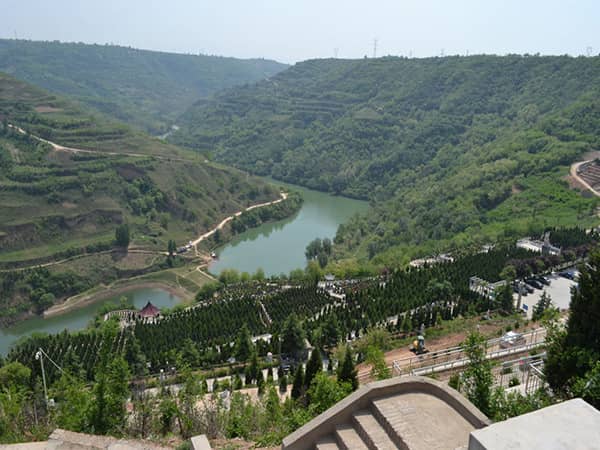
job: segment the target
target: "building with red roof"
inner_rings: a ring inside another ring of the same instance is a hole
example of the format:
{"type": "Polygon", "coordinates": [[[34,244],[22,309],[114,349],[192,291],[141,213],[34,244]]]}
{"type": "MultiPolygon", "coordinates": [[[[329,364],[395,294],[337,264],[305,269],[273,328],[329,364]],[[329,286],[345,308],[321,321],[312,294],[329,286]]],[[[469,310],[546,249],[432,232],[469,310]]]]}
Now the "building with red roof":
{"type": "Polygon", "coordinates": [[[160,315],[160,310],[156,307],[149,301],[148,301],[146,305],[140,310],[139,314],[141,318],[152,318],[156,317],[160,315]]]}

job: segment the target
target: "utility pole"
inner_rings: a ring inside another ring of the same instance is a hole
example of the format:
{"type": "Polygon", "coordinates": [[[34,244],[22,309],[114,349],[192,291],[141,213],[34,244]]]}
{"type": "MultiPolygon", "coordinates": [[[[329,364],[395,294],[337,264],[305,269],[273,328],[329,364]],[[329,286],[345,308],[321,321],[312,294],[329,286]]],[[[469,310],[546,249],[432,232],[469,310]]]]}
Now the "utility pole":
{"type": "Polygon", "coordinates": [[[39,360],[40,362],[42,374],[44,394],[46,406],[48,409],[48,402],[49,404],[47,389],[46,379],[44,366],[43,359],[43,352],[41,348],[39,348],[35,355],[36,360],[39,360]]]}
{"type": "Polygon", "coordinates": [[[49,356],[40,346],[35,354],[35,359],[40,361],[43,383],[44,393],[46,405],[47,408],[54,406],[54,400],[48,398],[47,385],[45,373],[44,361],[44,357],[46,357],[61,373],[65,373],[63,369],[49,357],[49,356]]]}
{"type": "Polygon", "coordinates": [[[377,56],[377,48],[378,40],[376,37],[373,42],[373,58],[376,58],[377,56]]]}

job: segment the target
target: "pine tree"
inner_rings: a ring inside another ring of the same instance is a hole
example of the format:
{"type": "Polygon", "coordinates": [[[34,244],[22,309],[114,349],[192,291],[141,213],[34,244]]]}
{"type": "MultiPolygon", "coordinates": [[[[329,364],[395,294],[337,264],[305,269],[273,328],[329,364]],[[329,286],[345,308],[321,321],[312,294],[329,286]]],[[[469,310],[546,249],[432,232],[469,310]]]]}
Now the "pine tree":
{"type": "Polygon", "coordinates": [[[292,399],[296,400],[300,399],[303,394],[304,374],[303,368],[301,364],[299,364],[296,370],[293,382],[292,389],[291,393],[292,399]]]}
{"type": "Polygon", "coordinates": [[[349,346],[347,346],[345,354],[344,360],[338,369],[337,379],[338,378],[339,383],[348,382],[351,384],[353,390],[356,390],[358,388],[358,384],[357,371],[355,367],[351,350],[349,346]]]}
{"type": "Polygon", "coordinates": [[[489,417],[493,413],[491,402],[493,379],[490,361],[486,359],[486,340],[481,334],[475,333],[470,333],[467,337],[464,346],[465,353],[469,361],[469,365],[463,373],[463,384],[465,392],[469,400],[482,412],[489,417]]]}
{"type": "Polygon", "coordinates": [[[600,360],[600,328],[597,323],[600,316],[600,252],[593,252],[585,265],[581,267],[578,286],[572,290],[569,318],[567,324],[566,331],[562,331],[556,327],[549,329],[547,341],[548,343],[545,370],[548,382],[554,392],[560,393],[568,397],[572,394],[572,388],[583,378],[589,377],[595,364],[600,360]]]}
{"type": "Polygon", "coordinates": [[[312,352],[309,360],[306,365],[306,370],[304,380],[304,386],[305,390],[309,389],[312,381],[316,375],[318,373],[322,371],[322,364],[321,353],[317,346],[315,347],[312,352]]]}
{"type": "Polygon", "coordinates": [[[240,330],[238,337],[236,341],[235,350],[236,359],[241,362],[248,360],[252,354],[253,348],[250,332],[247,325],[245,323],[240,330]]]}

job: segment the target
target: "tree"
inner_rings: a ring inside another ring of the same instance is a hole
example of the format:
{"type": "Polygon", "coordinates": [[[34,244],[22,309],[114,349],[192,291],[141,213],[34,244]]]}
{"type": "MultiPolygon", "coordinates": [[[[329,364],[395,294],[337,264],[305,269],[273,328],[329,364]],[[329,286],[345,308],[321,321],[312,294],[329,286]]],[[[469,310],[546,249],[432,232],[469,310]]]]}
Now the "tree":
{"type": "Polygon", "coordinates": [[[312,352],[310,357],[306,365],[306,370],[304,379],[304,383],[305,391],[309,389],[312,381],[317,374],[322,371],[322,362],[321,353],[317,346],[315,347],[312,352]]]}
{"type": "Polygon", "coordinates": [[[552,307],[552,301],[550,297],[545,290],[544,290],[538,302],[533,309],[532,320],[536,321],[540,320],[544,316],[544,312],[552,307]]]}
{"type": "Polygon", "coordinates": [[[280,376],[278,373],[278,381],[280,392],[284,393],[287,389],[287,377],[286,375],[282,373],[280,376]]]}
{"type": "Polygon", "coordinates": [[[265,279],[265,273],[263,269],[259,267],[253,275],[252,279],[259,281],[264,281],[265,279]]]}
{"type": "Polygon", "coordinates": [[[508,282],[499,288],[496,297],[499,301],[501,309],[508,313],[512,313],[514,309],[514,302],[512,289],[510,284],[508,282]]]}
{"type": "Polygon", "coordinates": [[[56,425],[65,429],[77,432],[85,432],[89,426],[88,421],[88,412],[93,400],[92,394],[85,386],[84,382],[65,371],[59,380],[55,383],[50,392],[52,396],[56,401],[55,417],[56,425]]]}
{"type": "Polygon", "coordinates": [[[281,353],[287,355],[291,355],[296,358],[299,358],[300,354],[305,349],[305,334],[300,324],[298,317],[292,312],[287,318],[283,325],[281,333],[281,353]]]}
{"type": "Polygon", "coordinates": [[[7,388],[12,386],[21,387],[26,387],[29,382],[31,374],[31,370],[19,362],[15,361],[7,364],[0,368],[0,387],[7,388]]]}
{"type": "Polygon", "coordinates": [[[580,397],[598,409],[600,408],[600,361],[596,361],[595,366],[582,377],[575,381],[573,388],[573,392],[574,396],[580,397]]]}
{"type": "Polygon", "coordinates": [[[469,365],[463,373],[462,380],[463,389],[468,399],[483,413],[488,417],[492,417],[491,398],[492,394],[493,376],[491,370],[491,363],[486,358],[486,339],[480,334],[472,331],[468,336],[463,346],[466,355],[469,361],[469,365]]]}
{"type": "Polygon", "coordinates": [[[581,267],[578,286],[573,288],[571,292],[570,313],[565,331],[556,325],[548,327],[547,345],[547,358],[545,366],[546,378],[553,391],[565,397],[570,397],[574,395],[575,386],[581,387],[580,378],[586,378],[600,359],[600,330],[596,319],[600,317],[600,252],[596,251],[591,254],[587,263],[581,267]]]}
{"type": "Polygon", "coordinates": [[[373,346],[369,346],[367,350],[366,357],[366,362],[371,365],[371,377],[377,380],[381,380],[386,379],[391,377],[391,372],[385,361],[384,354],[380,347],[373,346]]]}
{"type": "Polygon", "coordinates": [[[249,359],[253,352],[254,345],[252,343],[251,336],[248,328],[245,323],[240,330],[236,341],[235,348],[235,356],[238,361],[243,362],[249,359]]]}
{"type": "Polygon", "coordinates": [[[322,241],[322,249],[325,254],[329,256],[331,255],[332,251],[332,243],[331,239],[328,238],[324,238],[322,241]]]}
{"type": "Polygon", "coordinates": [[[307,245],[305,252],[306,259],[309,260],[314,259],[322,250],[322,243],[321,239],[317,238],[316,238],[307,245]]]}
{"type": "Polygon", "coordinates": [[[116,245],[120,247],[127,248],[130,242],[130,232],[128,224],[126,223],[120,225],[116,228],[115,235],[115,239],[116,245]]]}
{"type": "Polygon", "coordinates": [[[292,388],[291,395],[292,399],[297,400],[303,395],[304,377],[304,373],[303,368],[301,364],[299,364],[295,372],[292,388]]]}
{"type": "Polygon", "coordinates": [[[121,357],[117,357],[113,359],[106,365],[107,358],[103,357],[98,368],[96,377],[97,381],[94,387],[94,400],[92,408],[90,410],[90,420],[92,427],[94,433],[103,434],[109,433],[118,429],[125,422],[125,403],[129,395],[128,382],[129,384],[129,370],[126,361],[121,357]]]}
{"type": "Polygon", "coordinates": [[[317,261],[319,265],[320,268],[324,268],[327,266],[328,262],[328,256],[325,252],[321,251],[317,256],[317,261]]]}
{"type": "Polygon", "coordinates": [[[168,242],[168,247],[167,245],[169,257],[173,257],[175,254],[177,250],[177,247],[175,241],[170,239],[168,242]]]}
{"type": "Polygon", "coordinates": [[[310,404],[309,408],[311,413],[315,415],[322,413],[351,393],[353,389],[351,383],[347,382],[340,383],[335,381],[335,380],[324,373],[320,372],[315,377],[307,394],[307,395],[310,400],[310,404]]]}
{"type": "Polygon", "coordinates": [[[344,359],[341,365],[338,366],[338,372],[337,376],[338,382],[343,383],[348,382],[352,388],[352,390],[356,390],[358,388],[358,384],[357,371],[354,364],[352,352],[348,345],[346,348],[344,359]]]}

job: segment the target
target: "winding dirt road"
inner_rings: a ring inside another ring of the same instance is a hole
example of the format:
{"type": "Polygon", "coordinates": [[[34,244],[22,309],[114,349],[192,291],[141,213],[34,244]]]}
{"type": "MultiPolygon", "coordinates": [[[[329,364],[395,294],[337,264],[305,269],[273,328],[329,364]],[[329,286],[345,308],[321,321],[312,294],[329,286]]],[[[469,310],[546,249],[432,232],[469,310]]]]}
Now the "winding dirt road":
{"type": "MultiPolygon", "coordinates": [[[[140,158],[145,157],[153,158],[166,161],[178,161],[199,163],[199,160],[175,157],[171,157],[139,153],[117,152],[106,151],[76,148],[64,146],[32,134],[21,128],[12,124],[8,124],[9,127],[24,135],[28,135],[40,142],[46,143],[52,147],[54,151],[60,151],[78,154],[82,153],[89,154],[116,156],[127,156],[140,158]]],[[[204,162],[208,162],[205,159],[204,162]]]]}
{"type": "MultiPolygon", "coordinates": [[[[194,160],[157,156],[135,153],[129,153],[102,151],[82,149],[64,146],[32,134],[17,126],[10,124],[8,126],[21,134],[28,135],[41,142],[48,144],[56,151],[64,151],[74,153],[79,153],[98,154],[116,156],[149,157],[165,160],[171,160],[193,162],[199,162],[194,160]]],[[[200,256],[197,247],[199,243],[213,235],[217,231],[223,228],[229,222],[243,213],[254,209],[279,203],[288,198],[288,193],[282,192],[279,199],[250,206],[245,209],[225,218],[215,227],[209,231],[203,234],[191,242],[197,256],[200,256]]],[[[18,269],[7,269],[1,271],[24,270],[33,267],[42,267],[49,266],[69,261],[75,258],[79,258],[83,256],[90,256],[86,254],[60,260],[31,266],[18,269]]],[[[152,251],[146,251],[159,254],[168,254],[168,252],[152,251]]],[[[99,253],[109,253],[115,250],[109,250],[99,253]]]]}
{"type": "Polygon", "coordinates": [[[200,236],[196,240],[192,241],[192,246],[196,247],[198,244],[212,235],[217,231],[223,228],[225,225],[236,217],[240,216],[244,212],[249,211],[254,209],[271,205],[279,203],[287,199],[288,193],[282,192],[280,198],[276,200],[269,202],[262,203],[250,206],[243,211],[239,211],[220,222],[216,227],[200,236]]]}

